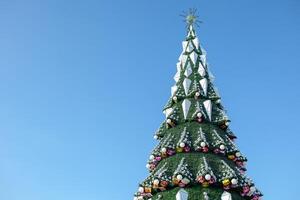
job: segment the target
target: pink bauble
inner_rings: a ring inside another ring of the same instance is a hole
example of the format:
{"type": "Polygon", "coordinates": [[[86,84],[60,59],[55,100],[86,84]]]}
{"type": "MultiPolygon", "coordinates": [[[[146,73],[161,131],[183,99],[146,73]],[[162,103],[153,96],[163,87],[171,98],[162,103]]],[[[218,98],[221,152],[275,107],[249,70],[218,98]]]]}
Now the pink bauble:
{"type": "Polygon", "coordinates": [[[185,146],[184,149],[185,152],[189,152],[190,151],[190,147],[189,146],[185,146]]]}
{"type": "Polygon", "coordinates": [[[179,183],[179,187],[185,187],[185,184],[181,182],[179,183]]]}
{"type": "Polygon", "coordinates": [[[160,161],[162,159],[160,158],[162,157],[159,156],[155,157],[156,162],[157,161],[160,161]]]}
{"type": "Polygon", "coordinates": [[[167,152],[168,155],[170,156],[175,154],[175,151],[171,149],[168,149],[167,152]]]}
{"type": "Polygon", "coordinates": [[[203,147],[202,150],[204,152],[208,152],[209,148],[208,150],[208,147],[203,147]]]}
{"type": "Polygon", "coordinates": [[[244,186],[243,189],[243,193],[248,193],[250,190],[249,186],[244,186]]]}

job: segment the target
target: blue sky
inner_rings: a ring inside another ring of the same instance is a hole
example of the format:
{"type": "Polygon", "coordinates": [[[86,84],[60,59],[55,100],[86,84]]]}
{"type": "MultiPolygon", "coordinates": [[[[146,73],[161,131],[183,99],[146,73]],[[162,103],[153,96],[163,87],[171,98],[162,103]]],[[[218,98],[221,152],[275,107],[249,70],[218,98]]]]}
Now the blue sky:
{"type": "Polygon", "coordinates": [[[185,36],[185,25],[179,15],[190,7],[198,8],[200,19],[204,22],[197,31],[203,45],[208,53],[208,59],[224,104],[232,121],[231,127],[238,137],[237,143],[242,152],[248,157],[248,173],[263,192],[266,200],[296,199],[300,176],[297,172],[300,167],[299,155],[300,151],[299,103],[300,97],[299,83],[300,47],[300,3],[296,0],[248,0],[242,1],[194,0],[176,1],[172,0],[132,1],[111,0],[63,1],[31,1],[1,0],[0,6],[0,200],[120,200],[131,199],[139,181],[147,176],[145,165],[150,152],[156,143],[152,138],[155,131],[163,120],[162,108],[169,97],[178,58],[181,51],[181,42],[185,36]]]}

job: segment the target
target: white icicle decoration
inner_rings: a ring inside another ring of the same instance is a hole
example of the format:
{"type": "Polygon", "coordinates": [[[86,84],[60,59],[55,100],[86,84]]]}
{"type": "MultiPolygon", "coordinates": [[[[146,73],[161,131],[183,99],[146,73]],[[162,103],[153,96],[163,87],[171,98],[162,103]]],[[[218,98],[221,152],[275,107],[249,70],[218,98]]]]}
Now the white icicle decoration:
{"type": "Polygon", "coordinates": [[[206,112],[208,116],[210,121],[211,121],[212,107],[211,100],[207,100],[203,102],[203,104],[206,110],[206,112]]]}
{"type": "Polygon", "coordinates": [[[204,67],[201,62],[199,62],[198,73],[201,74],[199,75],[203,77],[204,75],[205,77],[206,72],[204,67]]]}
{"type": "Polygon", "coordinates": [[[192,40],[194,45],[195,45],[196,49],[199,49],[199,40],[196,36],[196,38],[192,40]]]}
{"type": "Polygon", "coordinates": [[[191,80],[187,78],[186,78],[185,78],[183,82],[183,85],[185,93],[187,96],[190,88],[191,82],[191,80]]]}
{"type": "Polygon", "coordinates": [[[182,102],[182,106],[184,117],[185,120],[187,118],[191,103],[188,99],[186,99],[182,102]]]}
{"type": "Polygon", "coordinates": [[[172,86],[171,89],[171,95],[174,96],[174,95],[177,91],[178,87],[175,85],[176,86],[172,86]]]}
{"type": "Polygon", "coordinates": [[[185,76],[188,77],[192,74],[192,70],[190,62],[188,62],[186,69],[184,73],[185,76]]]}
{"type": "Polygon", "coordinates": [[[204,78],[200,80],[200,84],[203,90],[205,96],[207,96],[207,94],[208,82],[206,78],[204,78]]]}
{"type": "Polygon", "coordinates": [[[196,52],[192,52],[189,56],[194,65],[195,65],[197,61],[198,55],[196,52]]]}
{"type": "Polygon", "coordinates": [[[174,76],[175,83],[176,81],[177,83],[180,78],[180,72],[178,70],[174,76]]]}

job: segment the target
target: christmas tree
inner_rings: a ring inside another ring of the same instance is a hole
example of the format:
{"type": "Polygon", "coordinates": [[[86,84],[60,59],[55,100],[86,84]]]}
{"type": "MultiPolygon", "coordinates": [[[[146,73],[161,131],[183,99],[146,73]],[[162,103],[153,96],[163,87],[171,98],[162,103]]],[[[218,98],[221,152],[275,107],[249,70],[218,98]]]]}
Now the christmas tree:
{"type": "Polygon", "coordinates": [[[180,56],[177,65],[177,72],[174,77],[175,84],[171,89],[171,96],[163,110],[166,119],[155,134],[155,139],[159,140],[159,144],[155,147],[150,156],[147,166],[150,172],[149,176],[139,185],[138,191],[135,195],[134,200],[143,200],[147,199],[156,200],[251,200],[256,200],[261,199],[262,194],[255,186],[251,179],[245,175],[245,163],[247,160],[238,149],[234,142],[235,136],[228,126],[230,121],[227,116],[221,102],[220,97],[212,82],[213,78],[208,68],[205,51],[200,44],[194,29],[197,19],[193,11],[186,16],[187,28],[187,37],[182,43],[183,50],[180,56]]]}

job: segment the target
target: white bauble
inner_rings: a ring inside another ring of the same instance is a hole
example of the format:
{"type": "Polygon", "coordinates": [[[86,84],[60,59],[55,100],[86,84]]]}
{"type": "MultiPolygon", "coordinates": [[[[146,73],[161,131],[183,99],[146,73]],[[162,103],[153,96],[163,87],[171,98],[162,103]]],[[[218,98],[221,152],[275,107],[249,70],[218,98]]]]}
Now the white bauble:
{"type": "Polygon", "coordinates": [[[162,153],[166,153],[167,150],[164,146],[161,150],[162,153]]]}
{"type": "Polygon", "coordinates": [[[146,168],[149,169],[150,168],[150,164],[146,164],[146,168]]]}
{"type": "Polygon", "coordinates": [[[205,177],[205,178],[208,182],[211,178],[211,175],[210,174],[206,174],[205,177]]]}
{"type": "Polygon", "coordinates": [[[183,176],[182,178],[182,175],[178,174],[180,175],[177,175],[176,177],[179,181],[182,180],[183,176]]]}
{"type": "Polygon", "coordinates": [[[251,192],[255,192],[256,190],[257,189],[253,186],[251,186],[250,189],[251,192]]]}
{"type": "Polygon", "coordinates": [[[158,138],[158,136],[156,135],[154,135],[154,139],[157,140],[158,138]]]}
{"type": "Polygon", "coordinates": [[[196,97],[199,97],[200,95],[199,91],[198,93],[197,91],[195,94],[196,97]]]}
{"type": "Polygon", "coordinates": [[[158,185],[159,184],[159,180],[157,179],[156,178],[153,182],[154,185],[158,185]]]}
{"type": "Polygon", "coordinates": [[[235,155],[236,157],[240,157],[241,155],[241,153],[240,152],[236,152],[235,155]]]}
{"type": "Polygon", "coordinates": [[[202,117],[202,113],[200,111],[198,114],[197,112],[197,117],[200,118],[202,117]]]}
{"type": "Polygon", "coordinates": [[[169,124],[172,122],[171,119],[167,119],[166,123],[167,122],[169,124]]]}
{"type": "Polygon", "coordinates": [[[143,187],[139,187],[138,191],[141,193],[144,193],[144,188],[143,187]]]}
{"type": "Polygon", "coordinates": [[[184,146],[185,148],[185,143],[182,142],[178,145],[183,148],[184,146]]]}
{"type": "Polygon", "coordinates": [[[201,147],[205,147],[206,145],[206,143],[205,142],[201,142],[200,145],[201,147]]]}
{"type": "Polygon", "coordinates": [[[226,121],[225,124],[227,126],[229,126],[229,121],[226,121]]]}
{"type": "Polygon", "coordinates": [[[221,100],[219,99],[215,102],[217,103],[221,103],[221,100]]]}
{"type": "Polygon", "coordinates": [[[154,155],[150,155],[149,159],[152,160],[155,158],[154,155]]]}
{"type": "Polygon", "coordinates": [[[173,99],[175,101],[177,101],[178,98],[176,97],[178,96],[174,96],[173,99]]]}
{"type": "Polygon", "coordinates": [[[225,149],[225,145],[221,144],[220,147],[221,150],[224,150],[225,149]]]}
{"type": "Polygon", "coordinates": [[[238,180],[234,178],[231,180],[231,182],[234,186],[235,185],[238,183],[238,180]]]}

